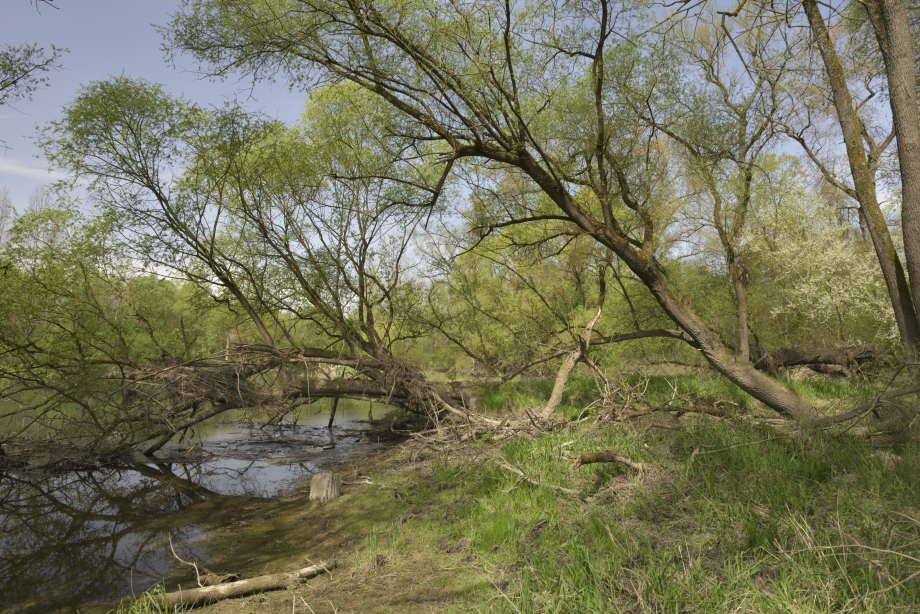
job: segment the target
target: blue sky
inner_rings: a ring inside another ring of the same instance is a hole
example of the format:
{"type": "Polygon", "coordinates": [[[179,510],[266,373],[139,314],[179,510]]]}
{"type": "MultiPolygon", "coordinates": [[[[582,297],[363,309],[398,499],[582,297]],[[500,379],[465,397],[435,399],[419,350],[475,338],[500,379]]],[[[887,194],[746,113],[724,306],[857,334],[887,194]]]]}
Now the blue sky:
{"type": "Polygon", "coordinates": [[[0,153],[0,189],[8,188],[14,205],[22,212],[30,194],[36,186],[53,181],[58,176],[47,172],[48,165],[32,141],[37,127],[57,118],[63,105],[73,99],[81,85],[123,74],[163,84],[169,93],[183,95],[199,103],[218,105],[229,99],[237,99],[252,109],[286,121],[293,121],[301,113],[303,96],[280,85],[261,84],[253,90],[248,82],[212,82],[200,79],[194,72],[194,63],[189,59],[180,59],[177,69],[167,65],[160,48],[162,41],[152,24],[165,24],[178,4],[177,0],[136,1],[95,0],[89,1],[55,0],[56,9],[41,5],[37,8],[27,0],[0,0],[0,45],[34,43],[47,47],[52,44],[71,49],[62,59],[64,69],[50,74],[50,85],[35,92],[32,101],[20,101],[12,106],[0,107],[0,140],[5,140],[11,149],[0,153]]]}

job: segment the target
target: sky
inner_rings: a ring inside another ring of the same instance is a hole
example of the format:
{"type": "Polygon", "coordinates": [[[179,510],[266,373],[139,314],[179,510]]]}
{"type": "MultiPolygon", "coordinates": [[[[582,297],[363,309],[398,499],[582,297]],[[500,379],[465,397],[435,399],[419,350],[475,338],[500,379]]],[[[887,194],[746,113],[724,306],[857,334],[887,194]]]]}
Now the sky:
{"type": "Polygon", "coordinates": [[[195,72],[195,64],[191,58],[179,58],[176,69],[166,63],[161,48],[162,40],[153,25],[164,25],[178,5],[178,0],[141,1],[137,0],[55,0],[56,9],[43,4],[37,6],[28,0],[0,0],[0,46],[37,43],[49,49],[52,44],[71,50],[62,58],[63,70],[49,73],[49,86],[35,91],[31,101],[19,101],[13,105],[0,107],[0,140],[6,141],[9,150],[0,150],[0,190],[7,188],[14,206],[22,212],[34,188],[62,177],[48,170],[48,164],[33,141],[38,127],[58,118],[62,107],[75,97],[81,86],[122,74],[162,84],[169,94],[182,95],[199,104],[220,105],[227,100],[238,100],[249,108],[284,121],[294,121],[302,110],[303,94],[290,92],[282,85],[259,84],[254,90],[248,81],[216,82],[201,79],[195,72]]]}

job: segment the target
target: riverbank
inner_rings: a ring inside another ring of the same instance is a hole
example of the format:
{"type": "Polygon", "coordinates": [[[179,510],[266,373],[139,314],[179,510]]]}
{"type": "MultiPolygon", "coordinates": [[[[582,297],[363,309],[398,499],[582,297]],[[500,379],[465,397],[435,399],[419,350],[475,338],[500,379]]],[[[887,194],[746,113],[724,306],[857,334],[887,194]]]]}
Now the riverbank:
{"type": "Polygon", "coordinates": [[[914,611],[920,597],[920,451],[915,445],[880,450],[852,434],[803,438],[768,435],[743,416],[730,421],[686,412],[679,418],[666,413],[629,423],[590,420],[537,437],[426,448],[410,441],[352,464],[343,474],[343,496],[322,506],[309,504],[306,493],[258,505],[249,518],[212,535],[213,561],[200,561],[216,573],[239,572],[245,577],[295,569],[314,561],[334,559],[338,565],[331,575],[318,577],[299,587],[218,603],[202,610],[210,614],[306,612],[727,612],[877,612],[914,611]],[[603,462],[572,468],[577,455],[611,449],[642,467],[603,462]],[[254,545],[272,544],[271,552],[252,557],[254,545]],[[578,490],[584,498],[564,492],[578,490]]]}

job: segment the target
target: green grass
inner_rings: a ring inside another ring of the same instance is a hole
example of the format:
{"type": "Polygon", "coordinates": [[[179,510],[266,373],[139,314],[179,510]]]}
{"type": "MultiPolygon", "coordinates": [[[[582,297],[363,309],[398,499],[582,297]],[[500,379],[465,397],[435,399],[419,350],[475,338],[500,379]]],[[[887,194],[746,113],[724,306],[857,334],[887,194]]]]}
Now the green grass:
{"type": "Polygon", "coordinates": [[[164,588],[159,585],[150,589],[144,593],[136,600],[127,605],[122,605],[117,608],[108,612],[108,614],[172,614],[191,611],[183,606],[168,606],[164,605],[161,597],[165,592],[164,588]]]}
{"type": "Polygon", "coordinates": [[[920,600],[920,580],[916,577],[893,589],[894,584],[920,571],[920,450],[911,446],[893,455],[880,454],[859,441],[818,436],[805,444],[782,445],[747,427],[698,426],[684,433],[650,431],[645,434],[624,424],[510,441],[499,451],[505,460],[547,486],[534,486],[490,462],[459,467],[436,463],[419,504],[452,509],[452,521],[426,519],[429,530],[446,532],[452,540],[467,539],[483,567],[501,573],[500,595],[484,604],[479,597],[459,606],[456,611],[525,612],[912,612],[920,600]],[[642,474],[620,464],[595,464],[573,470],[568,455],[610,448],[649,467],[642,474]],[[594,496],[587,504],[553,489],[549,485],[577,488],[594,496]]]}
{"type": "MultiPolygon", "coordinates": [[[[485,409],[498,413],[525,408],[531,408],[545,404],[549,398],[555,381],[551,379],[518,379],[508,382],[484,386],[481,404],[485,409]]],[[[559,410],[567,417],[578,415],[586,405],[598,398],[598,390],[594,379],[587,377],[572,377],[568,381],[559,410]]]]}
{"type": "MultiPolygon", "coordinates": [[[[915,612],[920,601],[920,447],[878,451],[861,438],[822,432],[780,441],[749,423],[747,418],[729,421],[690,417],[668,423],[679,430],[647,428],[642,424],[584,421],[579,426],[495,444],[486,441],[441,447],[409,443],[371,472],[374,482],[316,509],[305,510],[299,500],[278,505],[276,519],[246,529],[251,535],[228,534],[229,541],[278,541],[286,559],[256,561],[258,568],[289,569],[303,553],[346,552],[339,577],[403,578],[400,585],[339,584],[316,578],[316,590],[342,611],[434,611],[516,613],[698,613],[749,612],[760,613],[915,612]],[[610,449],[646,466],[642,472],[617,462],[571,467],[577,454],[610,449]],[[494,461],[517,467],[540,485],[534,485],[494,461]],[[586,502],[553,487],[576,489],[591,496],[586,502]]],[[[623,385],[643,387],[646,405],[663,404],[675,395],[692,394],[696,402],[732,401],[743,413],[756,407],[741,391],[721,378],[655,377],[628,379],[623,385]]],[[[495,412],[536,405],[548,398],[551,381],[530,381],[492,387],[484,392],[484,404],[495,412]]],[[[794,384],[802,396],[849,403],[879,391],[864,384],[810,381],[794,384]]],[[[593,379],[573,379],[566,411],[579,411],[596,396],[593,379]]]]}

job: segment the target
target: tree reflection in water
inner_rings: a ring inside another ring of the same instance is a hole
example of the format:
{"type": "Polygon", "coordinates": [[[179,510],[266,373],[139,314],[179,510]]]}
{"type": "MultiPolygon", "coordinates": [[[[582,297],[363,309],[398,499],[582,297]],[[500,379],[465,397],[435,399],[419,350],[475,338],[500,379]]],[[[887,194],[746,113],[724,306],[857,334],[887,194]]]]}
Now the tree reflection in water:
{"type": "MultiPolygon", "coordinates": [[[[48,476],[34,476],[0,472],[0,613],[67,611],[87,602],[114,599],[132,590],[139,593],[167,576],[176,563],[168,547],[170,536],[181,558],[204,560],[203,546],[194,544],[204,536],[200,523],[220,521],[219,509],[226,522],[241,506],[252,497],[222,495],[201,485],[213,479],[214,467],[204,464],[174,465],[166,464],[136,465],[48,476]]],[[[257,484],[259,480],[243,480],[252,463],[236,470],[220,469],[224,478],[257,484]]]]}

